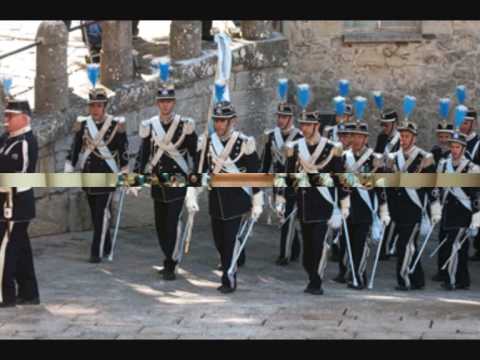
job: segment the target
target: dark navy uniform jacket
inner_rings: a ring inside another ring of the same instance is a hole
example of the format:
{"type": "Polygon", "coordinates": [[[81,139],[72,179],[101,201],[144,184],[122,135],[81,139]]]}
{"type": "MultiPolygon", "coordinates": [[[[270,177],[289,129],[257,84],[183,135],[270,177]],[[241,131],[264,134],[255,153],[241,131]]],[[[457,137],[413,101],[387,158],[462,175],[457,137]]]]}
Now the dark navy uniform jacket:
{"type": "MultiPolygon", "coordinates": [[[[38,156],[38,146],[36,138],[28,126],[18,135],[10,137],[6,133],[0,137],[0,173],[35,173],[38,156]]],[[[18,222],[25,221],[29,221],[35,218],[35,209],[34,192],[32,188],[22,188],[14,187],[13,206],[13,215],[12,220],[18,222]]],[[[0,192],[0,209],[3,209],[3,205],[6,200],[6,194],[0,192]]],[[[3,210],[0,213],[0,221],[5,221],[3,210]]]]}

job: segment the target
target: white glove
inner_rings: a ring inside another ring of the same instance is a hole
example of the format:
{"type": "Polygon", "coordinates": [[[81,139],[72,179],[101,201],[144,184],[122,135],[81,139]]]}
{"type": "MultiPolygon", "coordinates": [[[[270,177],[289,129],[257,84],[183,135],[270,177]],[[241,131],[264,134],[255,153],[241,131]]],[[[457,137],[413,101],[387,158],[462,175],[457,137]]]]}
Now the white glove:
{"type": "Polygon", "coordinates": [[[477,228],[477,230],[480,226],[480,210],[472,215],[472,219],[471,221],[470,228],[477,228]]]}
{"type": "Polygon", "coordinates": [[[284,196],[280,195],[276,195],[275,200],[275,209],[279,217],[282,218],[285,216],[285,212],[286,200],[284,196]]]}
{"type": "Polygon", "coordinates": [[[126,192],[127,196],[128,195],[132,194],[134,197],[137,197],[139,192],[141,188],[142,187],[129,187],[126,192]]]}
{"type": "Polygon", "coordinates": [[[252,209],[251,216],[256,222],[260,216],[263,211],[264,200],[263,197],[263,193],[264,192],[260,191],[253,195],[252,200],[252,209]]]}
{"type": "Polygon", "coordinates": [[[381,222],[383,223],[385,227],[388,226],[391,221],[391,218],[389,212],[387,203],[380,205],[380,212],[379,210],[380,218],[381,222]]]}
{"type": "Polygon", "coordinates": [[[72,173],[74,172],[74,168],[71,163],[71,162],[67,160],[65,163],[64,170],[65,173],[72,173]]]}
{"type": "Polygon", "coordinates": [[[342,214],[340,210],[341,209],[335,208],[332,213],[332,215],[330,219],[328,221],[328,226],[333,229],[338,229],[341,227],[342,223],[342,214]]]}
{"type": "Polygon", "coordinates": [[[194,213],[199,211],[199,208],[197,200],[197,192],[195,187],[188,187],[187,190],[185,200],[185,205],[189,213],[194,213]]]}
{"type": "Polygon", "coordinates": [[[441,220],[442,211],[442,207],[439,201],[437,200],[432,203],[430,207],[431,215],[431,220],[433,226],[441,220]]]}
{"type": "Polygon", "coordinates": [[[346,197],[340,201],[341,209],[341,214],[344,219],[347,219],[350,214],[350,197],[348,196],[346,197]]]}

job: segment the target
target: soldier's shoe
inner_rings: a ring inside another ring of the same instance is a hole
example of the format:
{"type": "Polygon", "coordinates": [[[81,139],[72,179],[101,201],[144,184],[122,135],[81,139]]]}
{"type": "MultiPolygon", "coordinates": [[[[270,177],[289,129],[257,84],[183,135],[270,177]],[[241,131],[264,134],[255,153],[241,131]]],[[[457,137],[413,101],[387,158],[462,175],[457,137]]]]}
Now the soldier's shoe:
{"type": "Polygon", "coordinates": [[[361,290],[365,288],[365,286],[361,284],[354,285],[353,283],[348,283],[347,287],[355,290],[361,290]]]}
{"type": "Polygon", "coordinates": [[[94,255],[90,256],[89,260],[87,261],[90,263],[101,263],[102,259],[100,257],[96,256],[92,256],[94,255]]]}
{"type": "Polygon", "coordinates": [[[468,285],[458,284],[454,287],[458,290],[470,290],[470,286],[468,285]]]}
{"type": "Polygon", "coordinates": [[[307,288],[303,291],[306,293],[314,295],[323,295],[323,290],[320,286],[320,288],[314,288],[307,286],[307,288]]]}
{"type": "Polygon", "coordinates": [[[283,257],[278,257],[275,263],[276,265],[280,266],[284,266],[288,265],[289,262],[287,258],[283,257]]]}
{"type": "Polygon", "coordinates": [[[409,291],[410,289],[409,287],[402,285],[397,285],[395,288],[395,290],[400,291],[409,291]]]}
{"type": "Polygon", "coordinates": [[[176,279],[176,275],[175,275],[174,271],[169,271],[165,270],[162,275],[163,275],[163,279],[167,281],[172,281],[176,279]]]}
{"type": "Polygon", "coordinates": [[[17,297],[16,301],[17,305],[40,305],[40,300],[38,297],[31,299],[25,299],[17,297]]]}
{"type": "Polygon", "coordinates": [[[456,290],[454,289],[457,288],[449,283],[443,283],[440,285],[442,289],[450,291],[456,290]]]}
{"type": "Polygon", "coordinates": [[[437,282],[441,282],[445,280],[443,275],[440,273],[436,273],[431,279],[432,281],[437,282]]]}
{"type": "Polygon", "coordinates": [[[14,302],[0,302],[0,308],[3,308],[16,307],[16,303],[14,302]]]}
{"type": "Polygon", "coordinates": [[[332,279],[334,281],[338,283],[345,284],[347,282],[345,278],[345,274],[339,273],[336,277],[332,279]]]}
{"type": "Polygon", "coordinates": [[[425,285],[412,285],[411,288],[411,290],[423,290],[425,287],[425,285]]]}
{"type": "Polygon", "coordinates": [[[227,294],[232,293],[236,291],[236,287],[232,287],[225,285],[223,285],[223,286],[219,288],[219,291],[224,294],[227,294]]]}

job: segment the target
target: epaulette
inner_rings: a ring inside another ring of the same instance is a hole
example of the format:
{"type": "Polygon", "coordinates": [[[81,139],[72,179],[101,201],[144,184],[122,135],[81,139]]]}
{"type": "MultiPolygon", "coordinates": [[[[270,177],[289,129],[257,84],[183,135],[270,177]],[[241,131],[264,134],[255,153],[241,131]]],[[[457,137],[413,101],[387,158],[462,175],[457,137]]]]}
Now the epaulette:
{"type": "Polygon", "coordinates": [[[186,117],[182,117],[181,119],[183,123],[184,130],[187,135],[189,135],[193,133],[195,129],[195,120],[192,118],[186,117]]]}
{"type": "Polygon", "coordinates": [[[333,145],[332,146],[331,152],[333,156],[340,157],[342,156],[344,150],[343,147],[342,143],[338,142],[333,142],[329,140],[328,140],[327,144],[333,145]]]}
{"type": "Polygon", "coordinates": [[[78,132],[81,128],[83,124],[84,123],[85,123],[89,116],[78,116],[74,124],[73,129],[74,132],[78,132]]]}
{"type": "Polygon", "coordinates": [[[118,117],[113,117],[113,121],[114,121],[118,123],[118,132],[123,133],[126,131],[126,122],[125,117],[121,116],[116,116],[118,117]]]}
{"type": "Polygon", "coordinates": [[[144,120],[140,122],[139,131],[139,136],[142,138],[146,138],[150,135],[151,129],[151,119],[147,119],[149,120],[144,120]]]}
{"type": "Polygon", "coordinates": [[[255,140],[254,137],[243,136],[242,138],[244,141],[242,146],[244,147],[244,151],[246,155],[250,155],[255,152],[256,148],[255,140]]]}
{"type": "Polygon", "coordinates": [[[384,158],[383,154],[382,154],[374,152],[372,154],[373,159],[372,162],[374,168],[380,168],[384,166],[384,158]]]}
{"type": "Polygon", "coordinates": [[[422,156],[423,157],[421,163],[420,168],[423,169],[432,165],[434,165],[434,158],[432,153],[421,150],[420,153],[422,156]]]}

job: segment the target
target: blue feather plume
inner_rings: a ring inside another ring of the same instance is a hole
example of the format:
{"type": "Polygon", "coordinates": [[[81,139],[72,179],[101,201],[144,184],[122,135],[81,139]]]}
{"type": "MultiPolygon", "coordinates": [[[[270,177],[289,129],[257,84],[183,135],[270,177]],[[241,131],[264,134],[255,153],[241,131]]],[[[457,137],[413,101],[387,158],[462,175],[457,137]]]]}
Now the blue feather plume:
{"type": "Polygon", "coordinates": [[[455,129],[457,129],[458,130],[462,124],[465,118],[468,109],[466,106],[462,105],[458,105],[456,108],[455,115],[455,129]]]}
{"type": "Polygon", "coordinates": [[[2,79],[4,91],[5,95],[8,96],[10,95],[10,92],[13,82],[11,77],[3,77],[2,79]]]}
{"type": "Polygon", "coordinates": [[[340,96],[345,97],[345,99],[348,95],[349,91],[349,81],[344,79],[343,79],[339,81],[339,92],[340,96]]]}
{"type": "Polygon", "coordinates": [[[288,79],[283,78],[278,80],[278,95],[281,102],[286,102],[287,95],[288,89],[288,79]]]}
{"type": "Polygon", "coordinates": [[[439,104],[439,113],[441,118],[443,119],[447,119],[449,114],[449,110],[450,104],[451,102],[449,98],[441,98],[439,104]]]}
{"type": "Polygon", "coordinates": [[[384,106],[384,99],[383,95],[381,91],[374,91],[373,93],[375,104],[378,110],[383,110],[384,106]]]}
{"type": "Polygon", "coordinates": [[[99,78],[100,72],[100,65],[95,63],[96,64],[88,64],[87,67],[87,72],[88,78],[94,89],[99,78]]]}
{"type": "Polygon", "coordinates": [[[304,110],[306,109],[309,103],[310,99],[310,86],[307,84],[302,84],[298,85],[297,95],[299,106],[304,110]]]}
{"type": "Polygon", "coordinates": [[[335,112],[337,116],[343,116],[345,112],[345,98],[340,96],[336,96],[333,100],[335,104],[335,112]]]}
{"type": "Polygon", "coordinates": [[[466,99],[466,89],[464,85],[458,85],[456,89],[456,94],[457,100],[459,104],[464,104],[466,99]]]}
{"type": "Polygon", "coordinates": [[[354,106],[356,118],[359,120],[362,120],[367,106],[367,100],[365,97],[357,96],[354,100],[354,106]]]}
{"type": "Polygon", "coordinates": [[[224,80],[219,80],[215,82],[215,96],[216,102],[220,102],[223,101],[225,92],[226,84],[224,80]]]}
{"type": "Polygon", "coordinates": [[[414,109],[416,105],[416,98],[412,96],[407,95],[404,97],[403,110],[405,118],[409,118],[414,109]]]}
{"type": "Polygon", "coordinates": [[[169,58],[161,58],[158,64],[159,68],[159,73],[161,81],[166,82],[169,80],[170,70],[170,61],[167,59],[169,58]]]}

